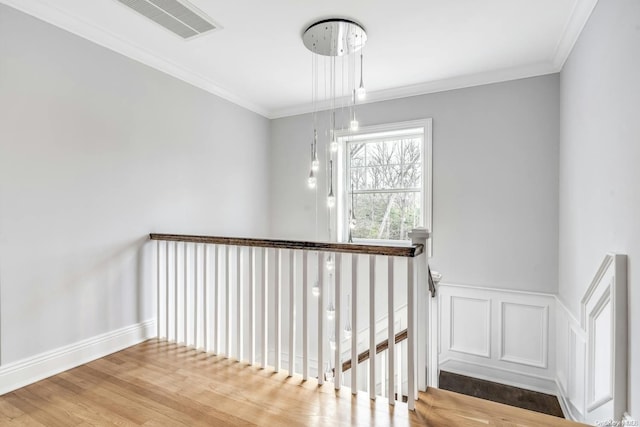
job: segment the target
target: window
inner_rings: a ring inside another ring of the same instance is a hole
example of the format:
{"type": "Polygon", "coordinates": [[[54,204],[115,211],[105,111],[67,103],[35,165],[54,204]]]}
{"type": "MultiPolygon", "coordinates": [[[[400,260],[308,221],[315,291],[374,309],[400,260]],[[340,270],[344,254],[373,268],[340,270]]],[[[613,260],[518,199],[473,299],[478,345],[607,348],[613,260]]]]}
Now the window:
{"type": "Polygon", "coordinates": [[[361,128],[358,132],[343,135],[338,139],[341,146],[338,174],[339,190],[338,223],[337,229],[339,237],[342,241],[349,241],[349,231],[354,242],[375,243],[409,241],[408,233],[415,227],[424,227],[431,230],[431,177],[432,173],[431,126],[431,119],[361,128]]]}

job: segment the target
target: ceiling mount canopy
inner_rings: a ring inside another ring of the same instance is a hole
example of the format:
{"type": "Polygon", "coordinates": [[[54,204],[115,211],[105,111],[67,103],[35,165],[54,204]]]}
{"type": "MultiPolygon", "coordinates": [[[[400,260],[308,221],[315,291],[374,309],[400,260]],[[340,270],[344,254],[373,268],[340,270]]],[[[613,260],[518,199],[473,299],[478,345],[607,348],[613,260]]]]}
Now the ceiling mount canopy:
{"type": "Polygon", "coordinates": [[[316,54],[327,56],[344,56],[358,51],[366,44],[367,36],[365,29],[358,23],[350,20],[337,18],[333,18],[319,21],[313,24],[306,29],[302,36],[304,45],[311,51],[316,54]]]}

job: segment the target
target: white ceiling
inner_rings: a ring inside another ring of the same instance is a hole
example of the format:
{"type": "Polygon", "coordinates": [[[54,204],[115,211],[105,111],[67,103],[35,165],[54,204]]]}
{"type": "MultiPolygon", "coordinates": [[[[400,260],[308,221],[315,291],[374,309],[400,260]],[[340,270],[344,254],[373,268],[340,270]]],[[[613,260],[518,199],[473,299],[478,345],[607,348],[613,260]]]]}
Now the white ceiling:
{"type": "Polygon", "coordinates": [[[365,80],[368,92],[367,102],[552,73],[560,70],[597,0],[394,0],[327,0],[319,1],[285,0],[190,0],[224,28],[187,42],[114,0],[0,0],[9,5],[188,82],[270,118],[279,117],[309,111],[311,98],[311,54],[302,43],[301,34],[308,25],[321,18],[342,17],[359,21],[366,29],[369,37],[365,52],[365,80]]]}

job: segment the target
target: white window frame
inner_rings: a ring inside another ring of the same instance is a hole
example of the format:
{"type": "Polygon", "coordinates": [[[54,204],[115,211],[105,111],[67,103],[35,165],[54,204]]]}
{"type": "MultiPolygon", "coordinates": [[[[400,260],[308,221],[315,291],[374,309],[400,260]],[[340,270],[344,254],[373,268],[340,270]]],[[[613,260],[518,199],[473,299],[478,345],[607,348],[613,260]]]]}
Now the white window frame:
{"type": "MultiPolygon", "coordinates": [[[[348,159],[347,146],[349,142],[356,141],[366,135],[373,137],[383,137],[388,134],[418,129],[422,129],[423,135],[423,143],[421,155],[422,165],[422,216],[420,226],[425,228],[432,234],[433,202],[432,196],[433,166],[432,135],[432,118],[428,118],[419,120],[391,123],[362,127],[357,131],[340,131],[336,133],[339,146],[337,161],[337,185],[336,237],[339,242],[348,242],[348,209],[349,203],[348,198],[349,178],[346,172],[348,159]]],[[[353,243],[380,244],[411,244],[407,241],[382,239],[354,239],[353,243]]],[[[427,240],[428,246],[427,251],[429,256],[432,256],[432,238],[427,240]]]]}

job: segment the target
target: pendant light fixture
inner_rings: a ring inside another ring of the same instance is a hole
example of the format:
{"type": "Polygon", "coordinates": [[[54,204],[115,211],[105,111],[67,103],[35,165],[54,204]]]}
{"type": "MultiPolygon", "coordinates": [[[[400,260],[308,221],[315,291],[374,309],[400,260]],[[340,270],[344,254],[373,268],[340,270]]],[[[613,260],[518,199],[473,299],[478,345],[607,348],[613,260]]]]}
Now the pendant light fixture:
{"type": "MultiPolygon", "coordinates": [[[[335,190],[333,186],[334,163],[339,159],[340,142],[338,137],[340,133],[356,132],[359,128],[359,123],[356,117],[356,103],[363,100],[366,94],[363,79],[363,57],[362,50],[367,40],[367,34],[363,26],[354,21],[337,18],[332,18],[315,22],[304,31],[302,37],[305,47],[312,52],[312,73],[313,137],[311,147],[311,160],[309,174],[307,179],[308,187],[316,192],[316,234],[317,232],[318,205],[319,175],[326,181],[326,208],[328,212],[328,237],[333,238],[331,225],[337,215],[335,190]],[[359,83],[356,79],[356,56],[360,51],[360,68],[359,83]],[[323,168],[321,168],[318,152],[326,154],[323,168]],[[319,114],[320,105],[328,114],[319,114]],[[320,92],[324,92],[324,97],[320,100],[320,92]]],[[[331,292],[335,267],[334,255],[330,253],[325,262],[328,284],[315,281],[311,291],[313,297],[321,297],[321,287],[327,290],[326,318],[328,322],[336,322],[334,299],[331,292]]],[[[349,240],[351,243],[351,232],[355,225],[353,198],[349,207],[349,240]]],[[[333,328],[329,326],[329,348],[335,352],[337,338],[333,328]]],[[[335,376],[331,365],[328,361],[324,374],[326,381],[333,381],[335,376]]],[[[343,331],[348,339],[352,334],[350,322],[348,318],[343,331]]]]}
{"type": "Polygon", "coordinates": [[[366,92],[363,81],[363,55],[361,52],[360,57],[360,82],[359,86],[357,90],[357,96],[359,100],[364,100],[366,97],[366,92]]]}
{"type": "Polygon", "coordinates": [[[329,189],[327,199],[327,208],[332,209],[336,202],[332,187],[333,161],[337,159],[339,144],[337,133],[342,130],[356,131],[359,127],[355,109],[356,101],[363,99],[365,92],[363,78],[363,55],[361,51],[367,40],[367,34],[363,26],[354,21],[340,18],[330,18],[313,23],[304,31],[302,38],[304,46],[312,52],[312,93],[313,115],[313,138],[310,170],[308,180],[308,187],[316,190],[320,162],[318,156],[318,142],[322,137],[327,151],[327,169],[329,189]],[[320,99],[321,75],[324,79],[324,90],[323,107],[329,106],[329,119],[328,128],[321,130],[318,108],[320,99]],[[356,80],[356,55],[360,51],[360,67],[359,86],[356,80]]]}
{"type": "Polygon", "coordinates": [[[334,207],[335,207],[335,201],[336,203],[335,196],[333,190],[333,160],[329,160],[329,193],[327,197],[327,205],[330,209],[334,207]]]}

